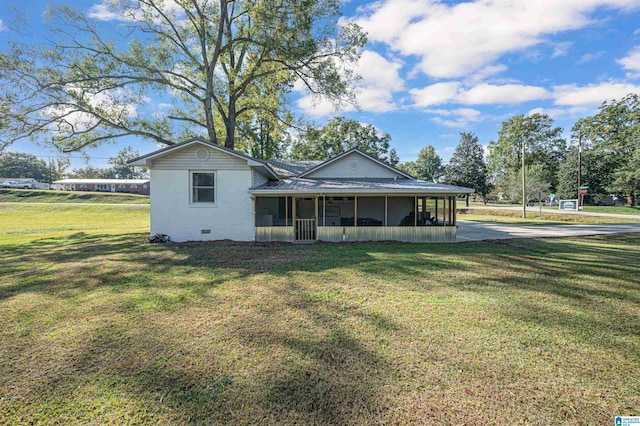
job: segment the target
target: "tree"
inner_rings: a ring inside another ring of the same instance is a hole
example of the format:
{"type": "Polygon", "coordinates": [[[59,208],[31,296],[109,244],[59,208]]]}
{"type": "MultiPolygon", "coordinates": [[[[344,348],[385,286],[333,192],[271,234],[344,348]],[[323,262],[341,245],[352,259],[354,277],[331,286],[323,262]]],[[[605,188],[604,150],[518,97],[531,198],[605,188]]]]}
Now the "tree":
{"type": "Polygon", "coordinates": [[[627,195],[627,203],[634,206],[636,193],[640,191],[640,96],[636,94],[629,94],[620,100],[616,101],[604,102],[596,114],[578,121],[575,126],[575,130],[592,143],[594,150],[604,156],[608,156],[613,164],[612,182],[609,186],[609,191],[627,195]]]}
{"type": "Polygon", "coordinates": [[[460,186],[472,188],[486,201],[488,193],[492,190],[492,186],[488,180],[487,168],[484,159],[484,150],[475,134],[471,133],[462,132],[459,143],[454,152],[446,168],[446,179],[449,183],[460,186]]]}
{"type": "Polygon", "coordinates": [[[433,146],[429,145],[420,150],[417,160],[414,162],[405,163],[407,168],[407,172],[419,179],[431,182],[438,180],[444,173],[444,168],[442,165],[442,160],[433,146]]]}
{"type": "Polygon", "coordinates": [[[69,164],[69,160],[65,158],[52,160],[48,162],[30,154],[13,152],[6,152],[0,155],[0,177],[11,178],[32,178],[40,182],[48,182],[62,178],[65,171],[69,164]]]}
{"type": "Polygon", "coordinates": [[[398,158],[396,151],[390,147],[391,136],[387,133],[380,133],[375,126],[342,117],[334,117],[323,128],[308,127],[306,131],[301,135],[301,139],[295,142],[292,147],[291,154],[291,159],[306,160],[310,159],[321,160],[326,160],[351,149],[356,148],[373,157],[393,165],[397,164],[398,158]]]}
{"type": "Polygon", "coordinates": [[[545,175],[544,180],[550,183],[554,188],[557,184],[557,170],[566,153],[566,142],[562,136],[562,128],[554,126],[554,122],[547,114],[536,114],[530,116],[520,115],[512,118],[502,123],[502,127],[498,134],[498,140],[489,142],[488,168],[498,182],[505,176],[510,173],[516,172],[521,169],[521,159],[523,144],[525,149],[525,165],[542,164],[545,175]]]}
{"type": "Polygon", "coordinates": [[[282,124],[271,120],[267,117],[258,117],[257,122],[245,122],[240,128],[240,134],[236,146],[236,150],[246,153],[255,158],[267,160],[283,158],[290,143],[290,138],[289,134],[282,124]]]}
{"type": "Polygon", "coordinates": [[[70,178],[85,179],[112,179],[116,177],[113,174],[111,169],[101,168],[89,165],[82,168],[73,169],[69,176],[70,178]]]}
{"type": "Polygon", "coordinates": [[[12,128],[12,140],[24,137],[50,141],[64,151],[71,151],[132,135],[166,145],[193,135],[203,136],[212,142],[235,148],[238,122],[256,122],[256,112],[270,115],[276,120],[285,120],[286,95],[296,84],[305,88],[314,96],[328,99],[337,104],[354,101],[353,82],[358,78],[352,69],[367,38],[355,23],[338,23],[340,1],[333,0],[279,0],[259,2],[246,0],[109,0],[110,16],[123,22],[126,30],[120,39],[106,33],[92,16],[67,6],[52,7],[49,12],[53,25],[48,46],[25,46],[18,43],[11,50],[0,56],[0,81],[5,97],[12,96],[16,107],[9,118],[12,128]],[[172,107],[165,111],[143,112],[150,109],[149,98],[164,96],[172,107]]]}
{"type": "MultiPolygon", "coordinates": [[[[526,188],[526,202],[533,200],[538,200],[538,195],[543,194],[546,196],[551,187],[551,183],[546,180],[548,174],[543,164],[535,164],[530,166],[526,166],[526,177],[527,181],[526,188]]],[[[502,184],[507,197],[512,200],[522,201],[522,170],[516,172],[510,171],[503,179],[502,184]]]]}
{"type": "Polygon", "coordinates": [[[149,179],[148,170],[142,167],[129,165],[128,161],[139,156],[140,155],[138,151],[129,146],[120,150],[116,156],[108,160],[108,161],[111,166],[109,170],[114,179],[149,179]]]}
{"type": "MultiPolygon", "coordinates": [[[[597,151],[592,148],[583,149],[582,155],[581,174],[581,185],[585,185],[589,186],[589,191],[586,197],[601,196],[605,196],[609,194],[609,190],[613,183],[613,175],[615,170],[615,166],[610,156],[603,152],[597,151]]],[[[559,198],[569,198],[574,199],[578,197],[578,147],[576,146],[569,149],[565,161],[560,165],[558,173],[558,182],[557,193],[559,198]]]]}

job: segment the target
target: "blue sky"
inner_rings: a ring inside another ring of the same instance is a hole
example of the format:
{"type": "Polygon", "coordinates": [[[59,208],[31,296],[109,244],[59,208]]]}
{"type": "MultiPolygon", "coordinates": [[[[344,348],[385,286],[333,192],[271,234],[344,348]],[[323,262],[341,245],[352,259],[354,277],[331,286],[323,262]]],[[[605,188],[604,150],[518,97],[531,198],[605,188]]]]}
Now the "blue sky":
{"type": "MultiPolygon", "coordinates": [[[[549,114],[567,133],[576,119],[593,113],[603,101],[620,98],[630,92],[640,93],[640,3],[636,0],[480,0],[463,2],[427,0],[384,0],[373,2],[352,0],[343,6],[344,19],[354,20],[369,33],[369,42],[356,69],[364,77],[357,90],[361,110],[335,111],[329,103],[314,104],[304,92],[295,92],[290,96],[294,111],[322,124],[335,115],[341,115],[374,125],[381,131],[389,133],[402,161],[414,160],[422,146],[433,145],[445,160],[449,158],[459,139],[460,131],[475,131],[483,145],[496,138],[501,122],[515,115],[542,112],[549,114]]],[[[15,36],[8,27],[12,18],[9,9],[14,4],[23,11],[37,41],[46,1],[17,2],[0,0],[0,43],[15,36]]],[[[132,145],[143,154],[157,147],[151,142],[128,139],[87,151],[91,164],[101,166],[122,147],[132,145]]],[[[103,25],[119,25],[101,0],[69,2],[103,20],[103,25]]],[[[17,143],[9,150],[29,152],[38,155],[56,155],[51,151],[25,141],[17,143]]],[[[83,160],[73,159],[73,166],[82,166],[83,160]]]]}

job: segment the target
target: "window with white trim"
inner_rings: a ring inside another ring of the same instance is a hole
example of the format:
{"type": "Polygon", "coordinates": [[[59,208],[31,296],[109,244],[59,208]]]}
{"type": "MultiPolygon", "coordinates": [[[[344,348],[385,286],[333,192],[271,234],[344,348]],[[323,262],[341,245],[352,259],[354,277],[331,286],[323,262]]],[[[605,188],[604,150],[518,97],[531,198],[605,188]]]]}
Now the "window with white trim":
{"type": "Polygon", "coordinates": [[[130,188],[133,189],[137,189],[137,184],[134,184],[130,185],[130,188]]]}
{"type": "Polygon", "coordinates": [[[211,204],[215,203],[215,172],[191,172],[191,203],[206,203],[211,204]]]}
{"type": "Polygon", "coordinates": [[[122,188],[126,188],[126,185],[122,184],[118,184],[120,185],[117,187],[122,188]]]}

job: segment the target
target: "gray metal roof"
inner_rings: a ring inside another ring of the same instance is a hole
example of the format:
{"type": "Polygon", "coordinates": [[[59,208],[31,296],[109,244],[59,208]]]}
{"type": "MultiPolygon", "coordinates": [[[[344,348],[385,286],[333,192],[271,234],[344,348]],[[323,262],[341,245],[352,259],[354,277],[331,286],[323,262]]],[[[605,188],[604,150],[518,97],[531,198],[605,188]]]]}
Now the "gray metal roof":
{"type": "Polygon", "coordinates": [[[408,193],[441,194],[454,194],[473,193],[474,189],[411,179],[376,178],[356,179],[318,179],[296,178],[287,178],[275,183],[267,183],[251,189],[250,192],[257,195],[264,194],[305,193],[324,193],[328,194],[335,193],[408,193]]]}
{"type": "Polygon", "coordinates": [[[266,162],[282,177],[292,177],[297,176],[315,167],[324,162],[321,160],[267,160],[266,162]]]}

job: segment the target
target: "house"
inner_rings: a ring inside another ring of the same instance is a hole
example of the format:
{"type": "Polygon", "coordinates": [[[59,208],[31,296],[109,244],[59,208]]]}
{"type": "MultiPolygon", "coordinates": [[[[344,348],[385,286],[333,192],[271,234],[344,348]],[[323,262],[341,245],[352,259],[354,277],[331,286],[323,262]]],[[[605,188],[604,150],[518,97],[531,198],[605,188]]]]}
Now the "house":
{"type": "Polygon", "coordinates": [[[130,160],[131,165],[149,167],[153,187],[151,194],[151,234],[166,234],[174,241],[205,240],[270,241],[353,241],[392,240],[412,242],[456,241],[456,195],[473,193],[472,189],[417,180],[408,174],[355,149],[325,161],[262,161],[197,138],[130,160]]]}
{"type": "Polygon", "coordinates": [[[65,179],[52,182],[58,189],[76,191],[120,192],[146,195],[150,195],[150,180],[146,179],[65,179]]]}

